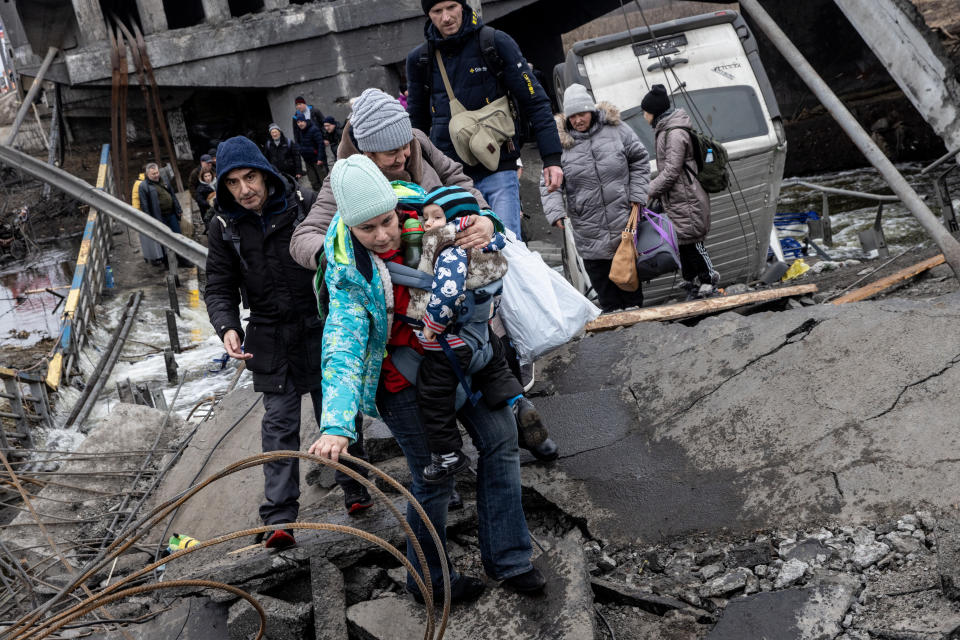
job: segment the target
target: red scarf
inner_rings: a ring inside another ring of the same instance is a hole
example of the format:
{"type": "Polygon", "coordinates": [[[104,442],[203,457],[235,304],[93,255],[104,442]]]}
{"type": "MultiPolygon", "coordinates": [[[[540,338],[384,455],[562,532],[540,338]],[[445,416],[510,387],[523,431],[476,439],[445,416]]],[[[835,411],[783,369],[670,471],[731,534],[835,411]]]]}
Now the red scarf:
{"type": "MultiPolygon", "coordinates": [[[[395,319],[387,342],[388,346],[408,346],[422,354],[423,349],[412,328],[405,322],[395,319]]],[[[412,386],[393,364],[388,354],[382,363],[381,379],[387,392],[395,393],[412,386]]],[[[394,300],[394,315],[406,315],[410,300],[410,294],[407,287],[401,285],[393,284],[394,300]]],[[[376,254],[385,262],[403,263],[403,254],[401,250],[391,250],[384,253],[376,254]]]]}

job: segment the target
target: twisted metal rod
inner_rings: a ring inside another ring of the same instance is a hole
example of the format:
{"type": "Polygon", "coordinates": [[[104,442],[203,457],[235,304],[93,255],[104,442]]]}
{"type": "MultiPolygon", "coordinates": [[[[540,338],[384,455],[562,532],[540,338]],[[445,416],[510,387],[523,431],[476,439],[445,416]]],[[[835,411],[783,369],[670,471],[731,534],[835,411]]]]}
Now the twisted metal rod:
{"type": "MultiPolygon", "coordinates": [[[[231,474],[276,460],[293,457],[329,466],[346,474],[366,486],[381,498],[403,528],[423,570],[422,580],[404,556],[404,562],[421,591],[427,607],[428,616],[426,639],[432,638],[434,605],[432,584],[428,567],[423,551],[410,526],[393,504],[375,484],[352,469],[336,462],[306,453],[290,451],[277,451],[246,458],[230,465],[198,484],[183,491],[127,527],[100,555],[100,559],[91,561],[83,572],[46,603],[20,619],[6,633],[19,633],[18,639],[30,638],[37,629],[29,629],[66,594],[74,589],[91,575],[132,546],[174,510],[208,485],[231,474]]],[[[442,638],[449,616],[450,588],[449,568],[444,559],[443,545],[422,507],[408,490],[383,471],[363,460],[344,454],[341,459],[365,468],[381,478],[407,498],[423,522],[437,549],[444,583],[444,602],[443,613],[436,638],[442,638]]],[[[179,552],[156,563],[107,588],[109,592],[133,579],[183,554],[179,552]]],[[[265,531],[286,528],[324,528],[335,525],[316,526],[312,523],[286,523],[250,531],[265,531]]],[[[44,621],[39,629],[49,626],[70,613],[71,608],[44,621]]],[[[232,539],[240,535],[230,534],[232,539]]]]}
{"type": "Polygon", "coordinates": [[[65,618],[37,637],[36,640],[42,640],[70,622],[97,609],[127,597],[164,589],[181,588],[190,586],[225,590],[247,601],[256,611],[260,618],[260,627],[254,640],[261,640],[264,634],[266,625],[266,614],[262,607],[253,596],[238,588],[227,584],[204,580],[178,580],[165,583],[156,583],[130,588],[111,595],[105,595],[99,596],[86,604],[74,616],[65,618]]]}
{"type": "MultiPolygon", "coordinates": [[[[199,551],[243,537],[284,529],[326,530],[355,536],[373,543],[385,550],[403,564],[422,590],[426,587],[409,560],[386,540],[362,530],[347,526],[327,523],[282,523],[240,530],[198,543],[142,568],[70,608],[60,612],[29,632],[24,638],[34,638],[36,633],[44,631],[37,639],[47,636],[49,626],[55,626],[64,621],[68,622],[98,607],[88,608],[90,604],[115,592],[127,584],[148,574],[158,567],[189,554],[199,551]]],[[[428,629],[425,640],[432,638],[432,625],[433,613],[432,609],[428,611],[428,629]]],[[[211,581],[215,584],[224,584],[215,581],[211,581]]]]}

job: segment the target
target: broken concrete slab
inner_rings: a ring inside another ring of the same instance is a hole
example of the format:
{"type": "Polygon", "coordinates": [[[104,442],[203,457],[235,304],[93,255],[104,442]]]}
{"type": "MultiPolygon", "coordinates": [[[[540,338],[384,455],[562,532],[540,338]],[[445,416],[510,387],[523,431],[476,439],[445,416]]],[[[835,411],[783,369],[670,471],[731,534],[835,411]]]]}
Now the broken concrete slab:
{"type": "MultiPolygon", "coordinates": [[[[252,538],[237,540],[224,546],[235,551],[230,552],[219,546],[198,552],[182,560],[168,563],[165,579],[190,578],[203,578],[240,586],[249,590],[268,591],[306,573],[312,558],[324,558],[341,568],[353,563],[365,554],[379,551],[379,547],[359,537],[326,530],[297,530],[297,547],[278,553],[271,553],[259,546],[249,547],[252,538]]],[[[359,517],[348,516],[339,500],[326,508],[312,507],[301,511],[301,522],[320,522],[357,528],[381,538],[403,551],[406,543],[405,533],[392,513],[381,505],[376,505],[359,517]]],[[[476,511],[473,506],[448,514],[448,527],[453,529],[476,520],[476,511]]],[[[404,515],[407,500],[397,496],[391,503],[404,515]]]]}
{"type": "Polygon", "coordinates": [[[732,547],[727,553],[726,558],[726,566],[732,567],[740,566],[751,567],[768,564],[774,556],[774,550],[770,541],[766,540],[732,547]]]}
{"type": "MultiPolygon", "coordinates": [[[[489,587],[476,603],[453,607],[450,622],[444,638],[448,640],[488,640],[495,629],[497,637],[506,640],[526,640],[530,638],[549,638],[553,640],[578,640],[595,637],[593,602],[581,546],[581,536],[575,531],[556,541],[535,562],[547,578],[547,589],[542,596],[522,596],[494,586],[489,587]]],[[[347,616],[350,626],[360,637],[387,640],[422,637],[425,627],[424,608],[406,597],[388,595],[376,600],[360,603],[347,608],[347,616]]]]}
{"type": "Polygon", "coordinates": [[[776,638],[780,640],[818,640],[822,638],[833,638],[843,630],[842,621],[851,604],[855,601],[860,581],[850,576],[840,575],[823,577],[814,584],[805,588],[762,593],[731,599],[716,626],[707,636],[707,640],[760,640],[764,638],[776,638]]]}
{"type": "Polygon", "coordinates": [[[828,561],[836,552],[835,550],[825,546],[821,540],[814,538],[809,538],[781,548],[779,554],[780,558],[785,561],[794,560],[798,560],[809,565],[822,565],[828,561]]]}
{"type": "Polygon", "coordinates": [[[673,610],[678,610],[704,622],[713,621],[713,617],[705,611],[696,608],[678,599],[646,592],[621,583],[600,578],[593,578],[590,583],[597,600],[603,602],[636,607],[660,617],[673,610]]]}
{"type": "Polygon", "coordinates": [[[597,625],[603,630],[595,637],[600,638],[610,637],[605,625],[609,625],[616,638],[623,638],[631,640],[699,640],[704,638],[710,627],[704,624],[700,624],[691,616],[670,612],[662,617],[627,606],[600,606],[604,621],[597,625]]]}
{"type": "Polygon", "coordinates": [[[743,316],[723,314],[690,327],[678,324],[646,324],[583,338],[541,360],[538,391],[551,395],[536,400],[563,455],[554,467],[524,467],[524,481],[533,489],[585,524],[594,537],[654,539],[698,531],[740,531],[830,518],[859,523],[909,511],[919,500],[945,508],[960,477],[960,462],[942,455],[945,446],[960,445],[954,426],[960,403],[949,391],[960,383],[960,336],[951,331],[951,320],[960,310],[960,294],[925,301],[889,300],[743,316]],[[798,373],[797,361],[818,362],[817,372],[798,373]],[[800,428],[787,428],[794,416],[816,415],[800,428]],[[585,439],[581,424],[590,424],[590,437],[585,439]],[[582,421],[565,419],[569,415],[589,416],[582,421]]]}
{"type": "Polygon", "coordinates": [[[312,589],[312,598],[314,614],[314,640],[348,640],[348,630],[346,620],[346,604],[344,590],[344,579],[340,570],[327,560],[316,557],[310,557],[310,570],[312,589]]]}
{"type": "MultiPolygon", "coordinates": [[[[261,594],[253,594],[266,615],[266,625],[265,636],[266,640],[300,640],[306,637],[311,626],[313,606],[311,603],[291,603],[261,594]]],[[[246,600],[239,600],[230,607],[227,618],[227,626],[231,640],[248,640],[255,637],[260,629],[261,621],[259,614],[246,600]]]]}
{"type": "Polygon", "coordinates": [[[950,601],[941,590],[934,555],[919,556],[896,571],[885,571],[871,574],[866,581],[854,614],[850,616],[848,632],[859,632],[869,638],[902,638],[912,640],[943,640],[960,636],[960,613],[955,602],[950,601]]]}
{"type": "Polygon", "coordinates": [[[955,517],[944,517],[938,520],[934,532],[936,543],[937,567],[943,592],[950,600],[960,600],[960,518],[955,517]]]}
{"type": "Polygon", "coordinates": [[[706,598],[723,597],[738,591],[746,586],[748,579],[752,574],[749,568],[738,567],[721,576],[711,579],[700,587],[699,594],[701,598],[706,598]]]}
{"type": "MultiPolygon", "coordinates": [[[[143,624],[129,625],[125,628],[125,633],[134,640],[228,640],[230,636],[227,627],[227,610],[225,606],[214,603],[208,598],[200,597],[175,598],[170,610],[143,624]]],[[[117,633],[103,636],[106,637],[116,637],[117,633]]]]}

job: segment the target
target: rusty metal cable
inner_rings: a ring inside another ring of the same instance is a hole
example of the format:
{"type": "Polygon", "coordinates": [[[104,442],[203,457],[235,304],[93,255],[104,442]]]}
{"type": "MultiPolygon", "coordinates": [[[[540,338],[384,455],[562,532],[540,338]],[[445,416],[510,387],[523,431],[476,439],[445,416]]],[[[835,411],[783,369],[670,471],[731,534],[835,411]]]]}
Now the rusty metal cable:
{"type": "MultiPolygon", "coordinates": [[[[403,554],[384,541],[384,549],[400,558],[423,595],[427,609],[427,626],[425,638],[442,638],[449,616],[450,578],[442,543],[422,507],[405,487],[378,468],[363,460],[344,454],[341,459],[365,468],[381,478],[403,495],[421,518],[437,549],[443,577],[443,612],[439,628],[434,636],[434,607],[433,590],[427,563],[421,547],[406,519],[380,489],[375,484],[352,469],[339,463],[305,453],[289,451],[277,451],[250,457],[232,464],[160,505],[124,530],[83,572],[44,605],[23,617],[5,633],[8,637],[15,632],[18,640],[34,638],[36,633],[77,613],[79,604],[51,617],[34,627],[42,615],[51,609],[65,594],[74,590],[93,574],[129,548],[174,510],[208,485],[231,474],[280,459],[293,457],[329,466],[346,474],[373,491],[394,515],[406,534],[424,571],[422,578],[403,554]]],[[[286,528],[334,530],[355,535],[379,545],[371,534],[339,525],[323,523],[285,523],[227,534],[176,553],[152,564],[109,586],[96,597],[109,593],[182,555],[246,535],[286,528]]]]}
{"type": "MultiPolygon", "coordinates": [[[[76,569],[67,561],[65,556],[58,547],[33,507],[32,503],[23,488],[16,473],[10,465],[4,453],[0,450],[0,460],[20,493],[26,505],[30,511],[42,533],[61,562],[71,576],[76,576],[76,569]]],[[[81,582],[78,585],[89,595],[93,594],[86,585],[81,582]]],[[[126,632],[121,630],[121,632],[128,640],[132,640],[126,632]]]]}
{"type": "Polygon", "coordinates": [[[79,611],[74,615],[65,617],[35,638],[35,640],[42,640],[70,622],[99,608],[128,597],[159,590],[187,587],[196,587],[209,588],[227,591],[247,601],[256,611],[260,618],[260,627],[254,640],[262,640],[266,626],[266,614],[262,607],[253,596],[238,588],[227,584],[204,580],[179,580],[165,583],[156,583],[135,587],[111,594],[101,594],[82,606],[78,605],[79,611]]]}

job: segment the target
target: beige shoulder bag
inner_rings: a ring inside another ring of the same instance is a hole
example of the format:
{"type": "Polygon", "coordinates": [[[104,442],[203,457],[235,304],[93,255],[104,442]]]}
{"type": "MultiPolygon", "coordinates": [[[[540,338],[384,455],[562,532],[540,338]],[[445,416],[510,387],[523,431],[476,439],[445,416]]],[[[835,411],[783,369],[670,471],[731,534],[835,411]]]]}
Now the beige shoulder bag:
{"type": "Polygon", "coordinates": [[[454,95],[440,52],[434,51],[450,104],[451,115],[449,130],[452,142],[459,157],[470,166],[481,164],[491,171],[496,171],[500,161],[500,149],[503,144],[511,140],[515,134],[515,125],[511,113],[508,96],[503,96],[479,109],[472,111],[467,110],[454,95]]]}
{"type": "Polygon", "coordinates": [[[608,278],[622,290],[632,292],[638,290],[640,283],[637,268],[636,232],[638,221],[639,208],[634,204],[631,209],[627,225],[621,236],[621,242],[613,258],[608,278]]]}

